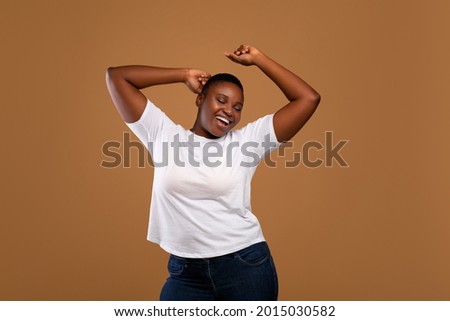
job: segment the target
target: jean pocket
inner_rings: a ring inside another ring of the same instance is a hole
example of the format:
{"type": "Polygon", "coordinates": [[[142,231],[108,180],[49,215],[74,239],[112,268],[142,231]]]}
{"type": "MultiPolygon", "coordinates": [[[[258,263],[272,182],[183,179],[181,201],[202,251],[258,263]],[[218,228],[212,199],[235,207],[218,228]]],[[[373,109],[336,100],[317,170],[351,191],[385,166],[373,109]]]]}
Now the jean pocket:
{"type": "Polygon", "coordinates": [[[253,266],[257,266],[262,264],[270,258],[270,254],[266,246],[264,246],[264,243],[258,243],[237,252],[236,253],[236,257],[242,262],[247,265],[253,266]]]}
{"type": "Polygon", "coordinates": [[[168,266],[167,265],[168,270],[171,275],[179,275],[183,272],[185,264],[184,260],[180,258],[175,257],[171,255],[169,259],[168,266]]]}

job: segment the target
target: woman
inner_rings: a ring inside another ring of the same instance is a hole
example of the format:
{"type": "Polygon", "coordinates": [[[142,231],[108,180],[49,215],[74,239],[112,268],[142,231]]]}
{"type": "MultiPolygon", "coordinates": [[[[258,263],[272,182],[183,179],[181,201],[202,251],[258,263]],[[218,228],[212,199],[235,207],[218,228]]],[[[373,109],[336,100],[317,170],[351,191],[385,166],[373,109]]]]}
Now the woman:
{"type": "Polygon", "coordinates": [[[231,61],[247,66],[256,66],[278,86],[290,102],[274,113],[263,117],[237,130],[232,130],[240,121],[244,103],[243,86],[237,78],[229,74],[219,74],[212,77],[207,73],[196,69],[166,68],[133,65],[107,68],[107,85],[114,103],[123,119],[129,127],[148,148],[155,166],[148,239],[158,244],[170,254],[168,265],[169,275],[161,291],[160,300],[277,300],[278,282],[274,263],[257,218],[252,212],[250,202],[250,182],[257,166],[265,156],[297,133],[313,114],[320,101],[320,95],[303,80],[254,47],[242,44],[236,51],[224,53],[231,61]],[[182,82],[196,95],[197,116],[193,126],[189,131],[175,124],[157,107],[140,92],[144,87],[182,82]]]}

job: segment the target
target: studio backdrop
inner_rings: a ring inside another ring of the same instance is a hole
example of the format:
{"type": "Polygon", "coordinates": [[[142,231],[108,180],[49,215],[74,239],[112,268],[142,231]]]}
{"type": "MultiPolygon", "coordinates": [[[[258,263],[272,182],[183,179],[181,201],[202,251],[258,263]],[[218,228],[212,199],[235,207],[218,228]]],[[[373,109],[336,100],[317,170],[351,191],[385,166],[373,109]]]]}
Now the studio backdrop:
{"type": "MultiPolygon", "coordinates": [[[[243,43],[253,45],[305,79],[323,98],[315,114],[286,148],[276,151],[258,169],[252,183],[252,206],[270,246],[279,273],[280,300],[450,300],[450,209],[449,136],[450,102],[447,93],[450,80],[448,29],[450,4],[446,1],[252,1],[6,1],[0,3],[2,123],[0,229],[1,240],[0,291],[1,300],[156,300],[167,275],[167,253],[146,239],[153,174],[147,152],[142,153],[137,139],[121,119],[106,89],[105,72],[109,66],[136,64],[170,67],[193,67],[213,73],[228,72],[237,75],[245,86],[245,105],[240,126],[277,110],[287,102],[280,90],[255,67],[244,67],[229,62],[223,54],[243,43]],[[105,144],[113,142],[120,162],[109,167],[116,159],[105,153],[105,144]]],[[[182,83],[143,90],[174,122],[191,129],[196,115],[195,97],[182,83]]]]}

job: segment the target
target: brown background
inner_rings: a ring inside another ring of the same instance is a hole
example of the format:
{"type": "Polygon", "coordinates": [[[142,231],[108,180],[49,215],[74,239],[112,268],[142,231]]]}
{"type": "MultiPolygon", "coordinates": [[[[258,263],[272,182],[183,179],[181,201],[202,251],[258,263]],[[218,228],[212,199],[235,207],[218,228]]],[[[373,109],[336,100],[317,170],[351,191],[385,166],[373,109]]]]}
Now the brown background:
{"type": "MultiPolygon", "coordinates": [[[[253,181],[253,207],[271,247],[278,268],[281,300],[450,300],[450,220],[447,124],[450,118],[448,88],[450,81],[448,29],[450,5],[445,1],[228,1],[2,1],[0,10],[1,38],[2,155],[0,299],[9,300],[157,300],[166,275],[167,253],[145,239],[153,173],[150,167],[138,168],[136,153],[129,168],[101,169],[102,145],[109,140],[121,141],[123,132],[130,132],[115,110],[105,85],[105,70],[108,66],[131,64],[200,68],[213,73],[224,71],[238,74],[246,89],[246,106],[241,125],[284,106],[286,100],[276,87],[255,67],[247,68],[230,63],[222,54],[242,43],[251,43],[305,79],[323,96],[317,113],[293,140],[297,153],[305,142],[315,140],[324,143],[325,131],[333,131],[335,141],[350,140],[340,153],[351,167],[288,168],[260,166],[253,181]]],[[[173,120],[189,128],[195,117],[194,96],[180,84],[145,91],[173,120]]],[[[323,150],[314,156],[323,157],[323,150]]]]}

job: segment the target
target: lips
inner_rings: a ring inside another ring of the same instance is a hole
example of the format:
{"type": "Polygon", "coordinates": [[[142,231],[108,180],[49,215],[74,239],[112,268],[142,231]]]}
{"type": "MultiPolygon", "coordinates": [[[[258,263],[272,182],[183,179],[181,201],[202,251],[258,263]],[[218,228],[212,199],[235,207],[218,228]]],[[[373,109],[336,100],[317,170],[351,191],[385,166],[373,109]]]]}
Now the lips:
{"type": "Polygon", "coordinates": [[[231,122],[232,121],[224,117],[220,116],[216,116],[215,118],[219,120],[219,123],[221,123],[225,126],[228,126],[231,122]]]}

